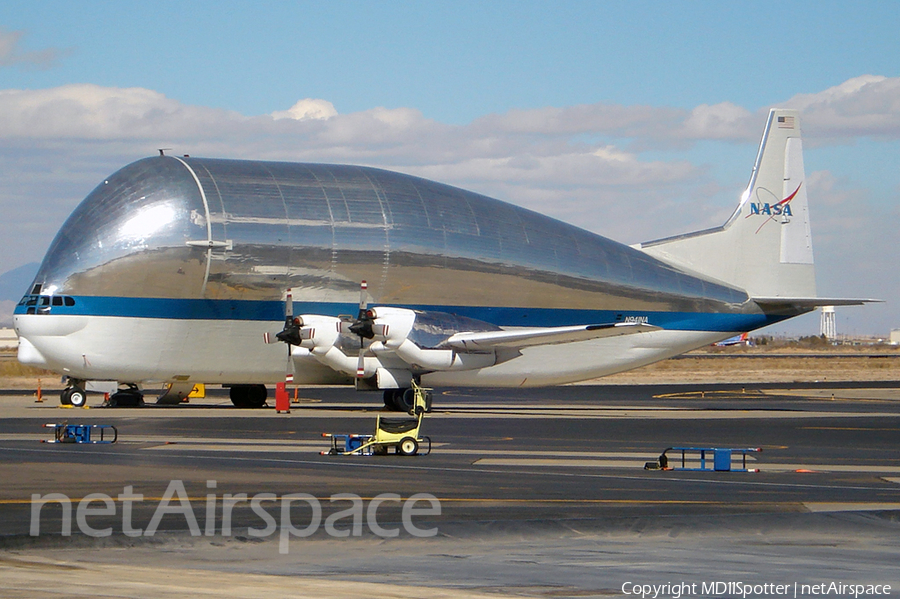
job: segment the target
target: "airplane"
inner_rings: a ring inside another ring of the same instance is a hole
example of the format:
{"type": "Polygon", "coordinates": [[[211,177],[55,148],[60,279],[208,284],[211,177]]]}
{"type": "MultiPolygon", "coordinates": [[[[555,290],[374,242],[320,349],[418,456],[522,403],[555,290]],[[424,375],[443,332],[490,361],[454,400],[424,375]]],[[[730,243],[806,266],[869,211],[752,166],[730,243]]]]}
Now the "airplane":
{"type": "Polygon", "coordinates": [[[753,344],[749,339],[749,333],[744,332],[740,335],[735,336],[718,342],[713,345],[717,347],[744,346],[749,346],[753,344]]]}
{"type": "Polygon", "coordinates": [[[403,411],[411,406],[413,383],[435,387],[535,387],[583,381],[643,366],[829,305],[856,305],[875,300],[817,298],[799,114],[793,109],[770,110],[748,186],[732,216],[720,227],[628,246],[512,204],[422,178],[363,166],[214,159],[160,155],[137,160],[109,176],[78,205],[52,242],[32,285],[13,314],[21,362],[62,373],[69,383],[61,395],[62,404],[84,405],[89,381],[112,381],[133,397],[150,384],[169,384],[159,403],[178,403],[196,383],[225,384],[236,407],[263,407],[270,385],[290,379],[297,385],[353,383],[357,389],[381,391],[386,408],[403,411]]]}

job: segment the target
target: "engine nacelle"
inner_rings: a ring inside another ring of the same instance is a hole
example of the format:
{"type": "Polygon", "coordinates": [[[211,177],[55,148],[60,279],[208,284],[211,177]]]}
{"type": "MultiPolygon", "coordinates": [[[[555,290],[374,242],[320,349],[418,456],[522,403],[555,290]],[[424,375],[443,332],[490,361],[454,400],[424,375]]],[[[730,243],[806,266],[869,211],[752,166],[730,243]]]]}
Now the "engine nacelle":
{"type": "Polygon", "coordinates": [[[334,347],[340,334],[340,319],[333,317],[318,315],[303,315],[298,318],[300,325],[300,336],[301,340],[300,347],[308,349],[315,355],[326,353],[330,347],[334,347]]]}
{"type": "MultiPolygon", "coordinates": [[[[320,315],[302,315],[298,318],[301,329],[299,333],[301,341],[300,347],[309,351],[309,353],[321,363],[335,370],[352,376],[357,374],[358,358],[346,355],[337,345],[341,329],[341,322],[338,318],[320,315]]],[[[365,376],[370,376],[374,373],[375,365],[367,365],[365,376]]]]}
{"type": "MultiPolygon", "coordinates": [[[[414,371],[425,372],[475,370],[492,366],[498,362],[494,352],[465,353],[452,349],[421,348],[415,341],[415,327],[419,313],[405,308],[377,307],[369,310],[365,320],[349,321],[329,316],[309,314],[299,316],[296,320],[299,327],[299,346],[322,364],[342,373],[363,378],[378,377],[378,388],[395,388],[414,371]],[[359,355],[347,355],[341,348],[341,337],[357,336],[349,328],[363,322],[372,335],[372,341],[364,348],[367,355],[361,362],[363,370],[359,371],[359,355]]],[[[426,324],[422,327],[428,329],[430,325],[426,324]]]]}
{"type": "Polygon", "coordinates": [[[370,310],[375,318],[373,330],[382,347],[373,345],[370,349],[377,354],[383,351],[392,351],[396,356],[416,370],[429,371],[474,370],[491,366],[497,362],[494,352],[473,354],[459,353],[451,349],[423,349],[410,339],[417,315],[413,310],[389,307],[378,307],[370,310]]]}

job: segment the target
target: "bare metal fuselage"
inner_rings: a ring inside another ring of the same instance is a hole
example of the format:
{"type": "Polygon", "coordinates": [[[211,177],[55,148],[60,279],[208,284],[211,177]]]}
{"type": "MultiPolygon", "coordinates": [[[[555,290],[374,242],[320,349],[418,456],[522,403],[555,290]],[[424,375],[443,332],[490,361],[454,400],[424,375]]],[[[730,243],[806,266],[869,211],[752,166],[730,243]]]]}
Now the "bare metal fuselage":
{"type": "MultiPolygon", "coordinates": [[[[451,385],[542,385],[581,380],[645,364],[795,315],[766,313],[740,289],[682,271],[643,252],[513,205],[435,182],[383,170],[352,166],[155,157],[129,164],[99,185],[74,211],[54,241],[27,296],[16,309],[15,325],[21,339],[20,359],[86,380],[270,383],[284,378],[284,347],[263,345],[260,333],[277,329],[284,318],[284,290],[293,288],[295,314],[355,315],[361,279],[369,282],[370,303],[467,318],[505,329],[644,321],[662,329],[648,334],[528,348],[488,369],[426,373],[425,383],[451,385]]],[[[349,378],[298,352],[294,367],[297,382],[335,382],[349,378]]],[[[353,355],[355,339],[346,339],[346,352],[353,355]]],[[[449,332],[435,328],[435,344],[449,332]]],[[[419,345],[428,347],[425,331],[419,345]]]]}

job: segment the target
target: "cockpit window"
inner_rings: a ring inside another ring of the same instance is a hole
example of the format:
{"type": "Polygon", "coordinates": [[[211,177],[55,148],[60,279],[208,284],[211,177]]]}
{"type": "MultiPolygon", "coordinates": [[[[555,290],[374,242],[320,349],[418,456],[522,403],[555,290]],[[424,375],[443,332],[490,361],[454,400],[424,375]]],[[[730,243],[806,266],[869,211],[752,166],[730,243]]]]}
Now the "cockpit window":
{"type": "Polygon", "coordinates": [[[68,296],[53,296],[25,295],[19,302],[18,306],[27,306],[32,307],[26,312],[29,314],[35,314],[34,306],[39,306],[43,309],[38,313],[49,313],[51,307],[71,307],[76,305],[75,298],[68,296]]]}

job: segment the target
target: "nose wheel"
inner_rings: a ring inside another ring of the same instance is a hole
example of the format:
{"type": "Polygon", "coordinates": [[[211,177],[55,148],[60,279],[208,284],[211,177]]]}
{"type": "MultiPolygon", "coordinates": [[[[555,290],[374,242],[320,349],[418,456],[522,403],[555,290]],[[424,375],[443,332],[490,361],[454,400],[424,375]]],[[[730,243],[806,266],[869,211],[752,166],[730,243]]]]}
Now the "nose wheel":
{"type": "Polygon", "coordinates": [[[77,407],[84,407],[87,402],[86,393],[82,385],[78,384],[77,382],[73,382],[61,392],[60,399],[61,405],[77,407]]]}

